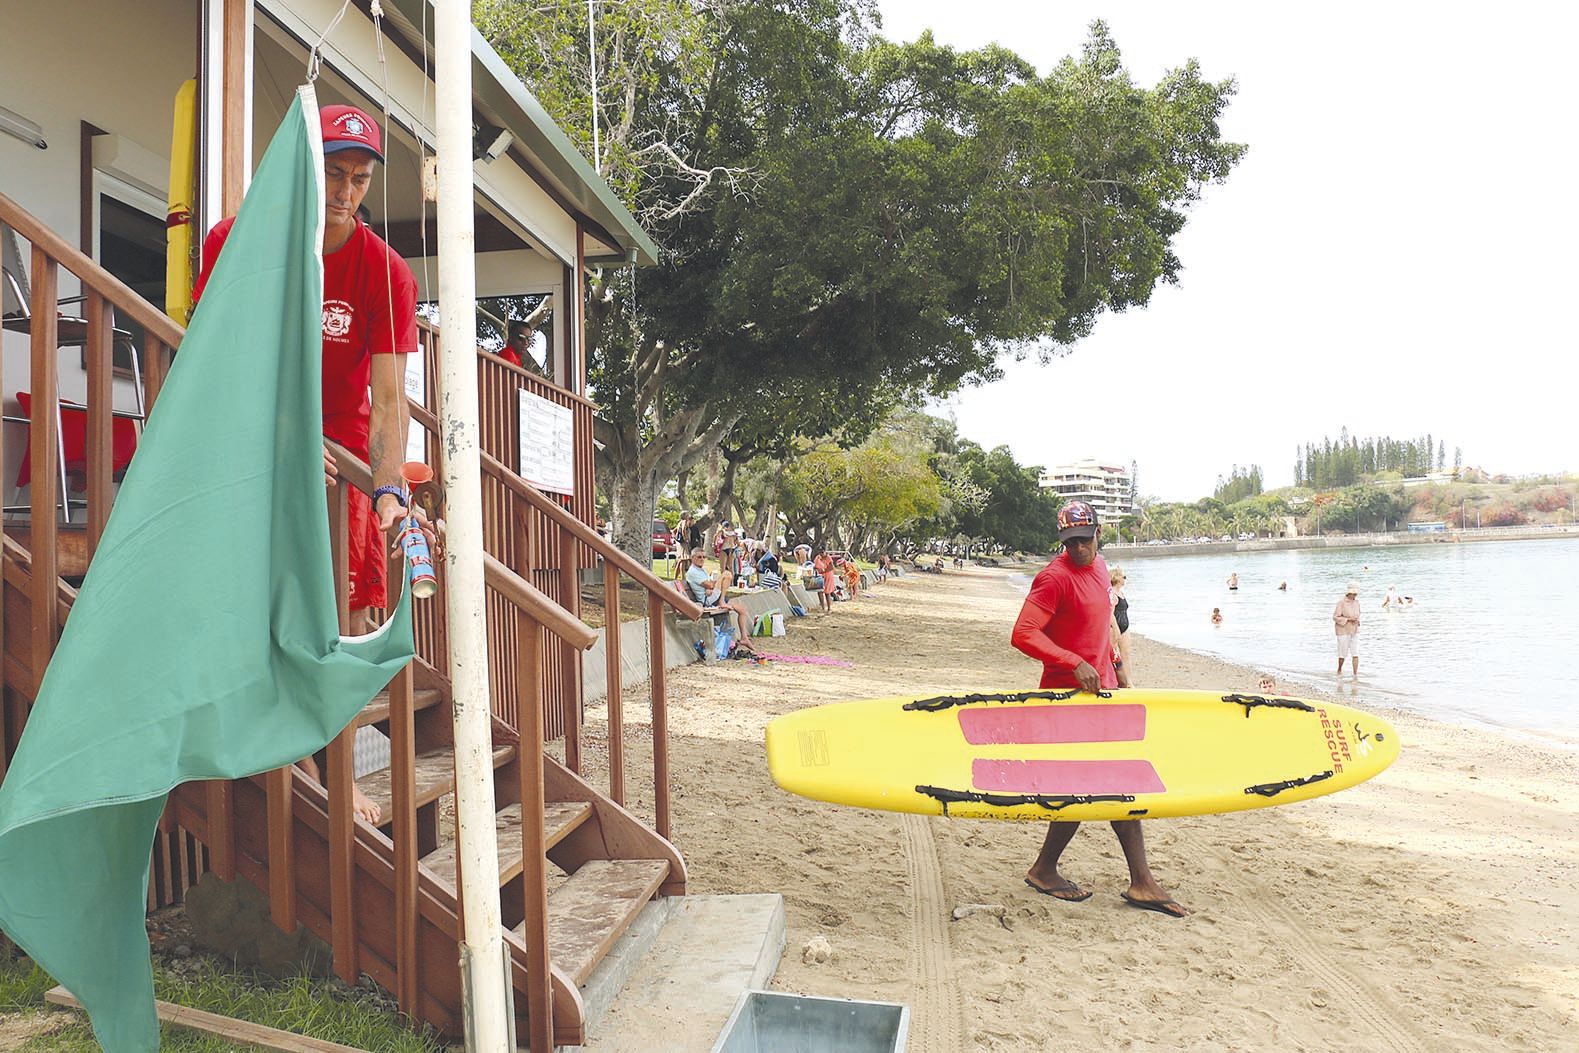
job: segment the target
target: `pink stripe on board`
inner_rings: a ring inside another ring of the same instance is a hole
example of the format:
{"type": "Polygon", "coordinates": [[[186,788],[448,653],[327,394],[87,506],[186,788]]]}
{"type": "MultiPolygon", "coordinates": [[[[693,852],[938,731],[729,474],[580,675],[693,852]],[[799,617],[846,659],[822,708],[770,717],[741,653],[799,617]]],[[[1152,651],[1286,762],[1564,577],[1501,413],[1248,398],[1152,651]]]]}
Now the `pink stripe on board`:
{"type": "Polygon", "coordinates": [[[1038,744],[1121,741],[1139,741],[1145,738],[1146,707],[1138,704],[999,707],[958,710],[959,722],[967,742],[974,744],[1038,744]]]}
{"type": "Polygon", "coordinates": [[[1165,787],[1151,763],[1143,760],[994,760],[978,759],[973,761],[972,777],[974,788],[981,791],[1035,794],[1153,793],[1165,791],[1165,787]]]}

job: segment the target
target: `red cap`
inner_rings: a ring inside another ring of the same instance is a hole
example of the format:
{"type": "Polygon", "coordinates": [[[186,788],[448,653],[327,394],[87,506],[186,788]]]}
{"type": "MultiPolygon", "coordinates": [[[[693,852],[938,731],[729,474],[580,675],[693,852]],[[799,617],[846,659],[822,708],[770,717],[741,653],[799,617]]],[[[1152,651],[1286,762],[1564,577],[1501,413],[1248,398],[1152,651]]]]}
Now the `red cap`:
{"type": "Polygon", "coordinates": [[[1089,503],[1081,501],[1072,501],[1061,506],[1057,515],[1058,536],[1060,541],[1066,540],[1072,537],[1093,537],[1097,534],[1098,520],[1096,511],[1089,503]]]}
{"type": "Polygon", "coordinates": [[[358,149],[370,152],[381,162],[385,161],[381,148],[381,136],[378,124],[362,110],[353,106],[341,105],[323,106],[320,111],[322,141],[325,155],[349,149],[358,149]]]}

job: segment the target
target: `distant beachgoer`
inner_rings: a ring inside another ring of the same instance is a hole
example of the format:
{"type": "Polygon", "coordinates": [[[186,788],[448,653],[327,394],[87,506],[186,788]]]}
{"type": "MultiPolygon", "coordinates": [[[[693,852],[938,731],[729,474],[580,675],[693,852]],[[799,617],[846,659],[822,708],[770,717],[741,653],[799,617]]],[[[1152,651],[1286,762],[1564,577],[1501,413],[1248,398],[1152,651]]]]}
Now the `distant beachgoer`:
{"type": "Polygon", "coordinates": [[[1338,658],[1337,673],[1341,675],[1346,657],[1350,660],[1352,675],[1357,677],[1359,653],[1357,641],[1361,615],[1361,608],[1358,600],[1359,586],[1358,582],[1352,582],[1347,586],[1344,598],[1338,602],[1333,613],[1338,658]]]}
{"type": "Polygon", "coordinates": [[[831,613],[834,593],[837,586],[834,557],[824,548],[813,560],[813,567],[819,587],[819,607],[823,612],[831,613]]]}
{"type": "Polygon", "coordinates": [[[878,582],[884,582],[887,580],[890,561],[887,553],[883,553],[878,556],[874,573],[874,579],[878,582]]]}
{"type": "Polygon", "coordinates": [[[843,570],[845,582],[851,599],[855,598],[859,595],[860,575],[860,569],[853,558],[844,562],[843,570]]]}
{"type": "Polygon", "coordinates": [[[721,524],[719,532],[715,542],[715,551],[719,557],[721,566],[726,569],[732,574],[738,573],[739,535],[731,525],[730,521],[726,520],[721,524]]]}
{"type": "MultiPolygon", "coordinates": [[[[1072,501],[1058,509],[1057,524],[1063,551],[1036,575],[1010,637],[1014,648],[1042,662],[1041,688],[1073,688],[1092,693],[1130,685],[1127,673],[1112,666],[1111,631],[1112,615],[1108,600],[1110,578],[1104,561],[1097,555],[1097,513],[1087,502],[1072,501]]],[[[1160,886],[1148,867],[1141,823],[1137,820],[1113,821],[1112,825],[1128,862],[1131,883],[1121,898],[1134,906],[1179,918],[1190,913],[1160,886]]],[[[1059,873],[1058,862],[1080,823],[1052,821],[1040,852],[1025,876],[1026,883],[1037,892],[1072,903],[1086,900],[1093,894],[1059,873]]]]}
{"type": "Polygon", "coordinates": [[[1128,577],[1120,566],[1114,565],[1109,568],[1110,589],[1109,594],[1116,634],[1115,645],[1116,656],[1115,665],[1125,668],[1132,680],[1134,671],[1130,668],[1129,609],[1129,602],[1124,594],[1124,587],[1128,577]]]}
{"type": "Polygon", "coordinates": [[[1278,587],[1278,591],[1288,591],[1288,585],[1286,581],[1282,581],[1278,587]]]}
{"type": "Polygon", "coordinates": [[[1211,621],[1214,625],[1218,625],[1223,622],[1223,618],[1219,608],[1214,607],[1211,616],[1211,621]]]}
{"type": "Polygon", "coordinates": [[[1237,591],[1238,587],[1238,582],[1237,573],[1235,572],[1230,574],[1227,580],[1227,586],[1230,591],[1237,591]]]}
{"type": "Polygon", "coordinates": [[[703,547],[703,533],[692,512],[686,510],[682,515],[679,526],[679,534],[678,543],[687,554],[693,549],[703,547]]]}
{"type": "Polygon", "coordinates": [[[1412,599],[1400,596],[1395,585],[1389,585],[1382,604],[1383,610],[1398,610],[1412,603],[1412,599]]]}

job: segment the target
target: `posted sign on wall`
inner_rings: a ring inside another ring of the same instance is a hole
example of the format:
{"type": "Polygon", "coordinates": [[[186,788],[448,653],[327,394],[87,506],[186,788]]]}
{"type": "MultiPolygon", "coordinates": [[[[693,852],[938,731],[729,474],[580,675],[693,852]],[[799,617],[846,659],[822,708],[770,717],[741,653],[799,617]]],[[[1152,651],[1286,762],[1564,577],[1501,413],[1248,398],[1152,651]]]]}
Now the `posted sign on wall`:
{"type": "Polygon", "coordinates": [[[519,406],[519,440],[520,456],[519,473],[526,482],[542,491],[570,495],[574,494],[574,423],[571,409],[557,404],[527,391],[521,391],[519,406]]]}

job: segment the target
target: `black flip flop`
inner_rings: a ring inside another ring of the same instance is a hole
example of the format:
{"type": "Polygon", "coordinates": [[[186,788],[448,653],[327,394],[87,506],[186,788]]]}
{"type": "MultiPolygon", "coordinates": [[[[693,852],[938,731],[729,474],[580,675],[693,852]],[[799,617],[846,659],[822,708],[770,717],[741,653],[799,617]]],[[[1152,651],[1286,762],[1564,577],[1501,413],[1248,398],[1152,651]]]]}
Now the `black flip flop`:
{"type": "Polygon", "coordinates": [[[1063,902],[1075,903],[1082,902],[1090,898],[1093,894],[1092,890],[1081,890],[1077,885],[1073,888],[1083,894],[1076,896],[1058,895],[1062,890],[1045,889],[1033,883],[1030,878],[1024,879],[1026,885],[1038,893],[1063,902]]]}
{"type": "Polygon", "coordinates": [[[1184,910],[1181,904],[1172,899],[1161,901],[1145,901],[1134,898],[1125,893],[1121,893],[1119,897],[1131,906],[1140,909],[1153,911],[1170,918],[1179,919],[1184,918],[1187,914],[1177,914],[1167,908],[1172,907],[1184,910]]]}

